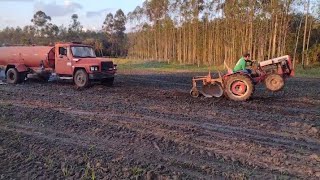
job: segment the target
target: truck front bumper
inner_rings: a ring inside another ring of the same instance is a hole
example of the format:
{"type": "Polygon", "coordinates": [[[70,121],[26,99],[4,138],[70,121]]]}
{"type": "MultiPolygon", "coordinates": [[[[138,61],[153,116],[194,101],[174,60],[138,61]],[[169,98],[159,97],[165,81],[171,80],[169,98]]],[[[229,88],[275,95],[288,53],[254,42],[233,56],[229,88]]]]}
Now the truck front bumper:
{"type": "Polygon", "coordinates": [[[111,73],[107,73],[97,72],[99,73],[95,73],[89,74],[89,79],[92,80],[98,80],[107,79],[114,78],[115,76],[115,74],[113,73],[109,74],[111,73]]]}

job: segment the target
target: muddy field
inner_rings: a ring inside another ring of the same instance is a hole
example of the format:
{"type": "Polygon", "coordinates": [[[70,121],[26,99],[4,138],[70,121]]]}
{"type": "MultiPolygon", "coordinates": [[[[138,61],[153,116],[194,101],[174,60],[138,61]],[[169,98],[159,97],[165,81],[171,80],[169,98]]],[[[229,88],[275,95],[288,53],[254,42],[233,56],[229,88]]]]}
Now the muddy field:
{"type": "Polygon", "coordinates": [[[195,74],[182,73],[120,72],[112,88],[96,85],[86,90],[78,91],[69,82],[51,83],[28,82],[18,85],[0,85],[0,179],[160,179],[320,179],[320,79],[295,78],[288,80],[284,92],[273,94],[264,90],[262,86],[258,87],[252,99],[246,102],[233,102],[226,99],[193,98],[188,95],[191,85],[191,77],[195,74]]]}

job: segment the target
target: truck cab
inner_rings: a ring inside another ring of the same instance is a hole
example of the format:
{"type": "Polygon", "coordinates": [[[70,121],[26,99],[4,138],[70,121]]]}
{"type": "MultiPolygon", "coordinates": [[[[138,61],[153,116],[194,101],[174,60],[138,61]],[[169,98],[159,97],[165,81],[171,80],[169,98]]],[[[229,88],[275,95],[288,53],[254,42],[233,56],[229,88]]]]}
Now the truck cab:
{"type": "MultiPolygon", "coordinates": [[[[112,85],[116,71],[116,65],[113,64],[113,62],[104,58],[97,58],[93,47],[79,43],[57,43],[52,51],[54,52],[54,64],[52,59],[48,59],[49,64],[54,65],[54,70],[57,75],[62,78],[73,78],[74,82],[78,88],[82,88],[86,87],[91,83],[89,82],[98,81],[107,85],[112,85]]],[[[47,55],[53,57],[52,52],[47,55]]]]}

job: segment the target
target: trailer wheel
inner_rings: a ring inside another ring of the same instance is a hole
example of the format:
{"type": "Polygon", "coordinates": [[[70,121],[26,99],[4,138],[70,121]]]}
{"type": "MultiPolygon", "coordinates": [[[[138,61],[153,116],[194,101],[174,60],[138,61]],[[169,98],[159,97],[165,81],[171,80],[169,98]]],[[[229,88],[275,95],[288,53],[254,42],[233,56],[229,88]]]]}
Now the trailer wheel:
{"type": "Polygon", "coordinates": [[[249,99],[253,93],[254,91],[254,86],[252,81],[248,76],[239,74],[234,74],[236,75],[232,75],[227,79],[225,89],[225,95],[230,99],[236,101],[245,101],[249,99]]]}
{"type": "Polygon", "coordinates": [[[101,82],[102,84],[109,87],[113,86],[114,82],[114,77],[110,78],[102,79],[101,82]]]}
{"type": "Polygon", "coordinates": [[[285,83],[284,82],[284,78],[281,76],[277,74],[270,74],[266,77],[265,81],[265,85],[267,89],[273,92],[275,92],[279,91],[283,89],[285,83]]]}
{"type": "Polygon", "coordinates": [[[88,75],[86,71],[82,69],[78,69],[80,70],[77,70],[74,76],[74,82],[77,87],[77,88],[82,89],[88,87],[90,83],[89,84],[89,79],[88,75]]]}
{"type": "Polygon", "coordinates": [[[20,75],[18,71],[17,72],[16,68],[11,68],[7,70],[6,75],[7,83],[12,84],[18,84],[20,81],[20,75]]]}

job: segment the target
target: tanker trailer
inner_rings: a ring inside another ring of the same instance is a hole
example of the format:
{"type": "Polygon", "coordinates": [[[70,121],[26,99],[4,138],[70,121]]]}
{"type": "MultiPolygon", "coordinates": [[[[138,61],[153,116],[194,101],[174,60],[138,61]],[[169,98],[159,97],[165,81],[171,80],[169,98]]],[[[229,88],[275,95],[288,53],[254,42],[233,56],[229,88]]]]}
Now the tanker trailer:
{"type": "Polygon", "coordinates": [[[79,43],[58,43],[53,46],[22,46],[0,47],[0,66],[4,67],[7,83],[12,84],[19,84],[31,75],[35,75],[41,79],[47,81],[52,73],[55,73],[61,79],[68,79],[72,80],[78,88],[84,88],[89,86],[93,82],[97,82],[97,81],[109,86],[113,85],[114,78],[116,71],[116,65],[114,65],[112,61],[104,58],[100,58],[96,57],[94,49],[90,46],[79,43]]]}
{"type": "Polygon", "coordinates": [[[4,66],[7,83],[11,84],[15,84],[20,83],[25,80],[28,74],[37,74],[39,78],[44,79],[48,79],[54,68],[54,53],[52,58],[49,61],[49,55],[54,49],[54,47],[46,46],[12,46],[10,47],[0,47],[0,66],[4,66]]]}

